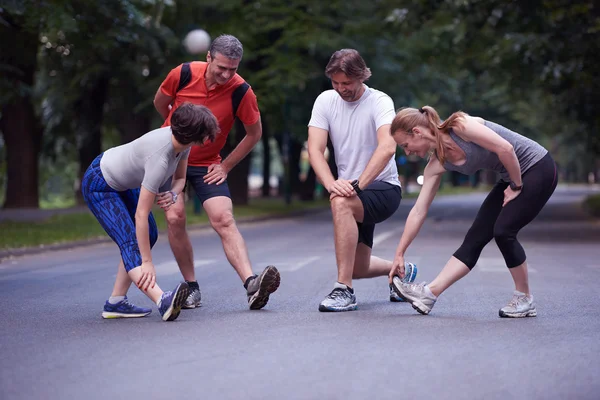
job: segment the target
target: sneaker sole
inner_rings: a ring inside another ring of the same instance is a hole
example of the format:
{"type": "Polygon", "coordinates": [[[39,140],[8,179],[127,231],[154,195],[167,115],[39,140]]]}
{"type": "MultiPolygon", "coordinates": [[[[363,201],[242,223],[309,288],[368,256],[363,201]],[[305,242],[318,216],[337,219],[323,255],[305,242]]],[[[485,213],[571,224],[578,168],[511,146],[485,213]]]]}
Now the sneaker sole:
{"type": "Polygon", "coordinates": [[[260,279],[259,288],[256,293],[252,295],[248,303],[251,310],[255,310],[262,309],[268,302],[270,294],[274,293],[278,288],[280,284],[280,274],[276,267],[272,266],[268,266],[266,270],[261,274],[260,279]]]}
{"type": "Polygon", "coordinates": [[[180,308],[185,309],[191,309],[200,308],[201,306],[201,304],[193,304],[191,305],[185,304],[180,308]]]}
{"type": "Polygon", "coordinates": [[[174,321],[179,316],[181,309],[185,302],[189,294],[189,289],[188,285],[184,283],[180,283],[175,290],[175,294],[172,301],[170,306],[162,317],[163,321],[174,321]]]}
{"type": "Polygon", "coordinates": [[[102,318],[104,319],[108,319],[129,318],[139,318],[144,317],[150,314],[151,312],[152,311],[145,313],[127,314],[112,312],[102,312],[102,318]]]}
{"type": "Polygon", "coordinates": [[[499,312],[499,316],[502,318],[520,318],[531,317],[535,317],[537,316],[537,312],[534,308],[534,310],[530,310],[526,312],[516,313],[507,313],[501,310],[499,312]]]}
{"type": "Polygon", "coordinates": [[[322,312],[338,312],[353,311],[358,309],[357,303],[354,303],[350,305],[345,307],[326,307],[328,306],[319,305],[319,311],[322,312]]]}
{"type": "Polygon", "coordinates": [[[392,285],[393,289],[396,293],[400,297],[405,301],[410,303],[413,308],[421,314],[424,315],[428,315],[431,310],[432,309],[428,307],[421,302],[403,295],[397,286],[393,283],[392,285]]]}
{"type": "Polygon", "coordinates": [[[405,302],[405,300],[401,298],[393,297],[395,296],[390,296],[389,301],[392,302],[397,303],[401,302],[405,302]]]}

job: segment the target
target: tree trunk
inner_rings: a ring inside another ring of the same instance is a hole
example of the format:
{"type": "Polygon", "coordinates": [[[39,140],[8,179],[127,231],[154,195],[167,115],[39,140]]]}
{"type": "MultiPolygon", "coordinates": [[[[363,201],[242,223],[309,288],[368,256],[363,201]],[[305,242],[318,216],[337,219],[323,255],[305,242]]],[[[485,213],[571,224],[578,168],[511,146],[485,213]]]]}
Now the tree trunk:
{"type": "Polygon", "coordinates": [[[102,134],[103,110],[107,95],[109,86],[109,77],[105,75],[99,77],[89,86],[85,88],[80,98],[75,107],[78,118],[75,122],[76,130],[78,137],[79,170],[78,181],[75,187],[75,194],[78,204],[84,204],[83,196],[80,189],[81,185],[81,180],[85,172],[94,159],[102,152],[102,134]]]}
{"type": "Polygon", "coordinates": [[[1,108],[0,128],[6,145],[7,165],[7,182],[4,208],[39,208],[39,182],[38,159],[40,150],[43,131],[39,118],[36,116],[32,97],[35,75],[37,68],[38,34],[37,30],[28,30],[24,27],[23,23],[5,12],[3,16],[6,24],[0,24],[0,35],[4,44],[0,53],[0,63],[5,65],[2,79],[10,88],[9,94],[11,98],[1,108]]]}
{"type": "Polygon", "coordinates": [[[39,208],[39,183],[38,158],[41,146],[42,130],[29,97],[23,97],[2,108],[3,117],[0,121],[0,125],[6,146],[7,168],[7,182],[4,208],[39,208]]]}
{"type": "Polygon", "coordinates": [[[263,132],[261,138],[263,146],[263,163],[262,174],[263,178],[262,193],[262,197],[270,197],[270,187],[271,165],[271,156],[269,140],[270,134],[269,136],[268,124],[265,117],[262,121],[262,128],[263,132]]]}
{"type": "Polygon", "coordinates": [[[140,137],[151,130],[151,122],[147,115],[142,113],[135,114],[131,112],[129,113],[124,113],[117,124],[117,128],[119,132],[122,144],[130,142],[140,137]]]}

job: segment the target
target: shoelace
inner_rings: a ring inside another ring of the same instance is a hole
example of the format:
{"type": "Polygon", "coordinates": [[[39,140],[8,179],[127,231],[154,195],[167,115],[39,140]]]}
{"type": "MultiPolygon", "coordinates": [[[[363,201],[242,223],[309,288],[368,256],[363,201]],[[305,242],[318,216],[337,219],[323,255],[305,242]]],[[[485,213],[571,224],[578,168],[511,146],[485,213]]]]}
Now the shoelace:
{"type": "Polygon", "coordinates": [[[339,297],[344,297],[342,298],[350,297],[349,295],[350,291],[346,289],[336,288],[328,295],[328,297],[334,300],[338,298],[339,297]]]}
{"type": "Polygon", "coordinates": [[[514,295],[510,302],[509,301],[509,306],[513,306],[516,308],[518,308],[519,304],[527,302],[527,296],[524,296],[514,295]]]}
{"type": "Polygon", "coordinates": [[[129,302],[129,300],[128,299],[124,299],[122,302],[123,306],[127,307],[128,308],[134,308],[133,304],[129,302]]]}

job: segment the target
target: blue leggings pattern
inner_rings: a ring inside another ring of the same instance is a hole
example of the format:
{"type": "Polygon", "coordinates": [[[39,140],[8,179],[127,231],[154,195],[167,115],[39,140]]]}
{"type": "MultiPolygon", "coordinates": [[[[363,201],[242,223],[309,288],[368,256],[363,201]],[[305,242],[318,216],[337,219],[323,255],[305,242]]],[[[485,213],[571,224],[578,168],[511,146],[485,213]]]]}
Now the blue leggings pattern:
{"type": "MultiPolygon", "coordinates": [[[[91,163],[82,180],[82,194],[89,208],[106,232],[119,247],[126,272],[142,264],[141,255],[136,237],[135,220],[135,215],[141,189],[132,189],[120,192],[115,190],[108,185],[102,174],[100,166],[101,154],[91,163]]],[[[152,248],[156,242],[158,237],[157,225],[151,212],[148,219],[150,244],[152,248]]]]}

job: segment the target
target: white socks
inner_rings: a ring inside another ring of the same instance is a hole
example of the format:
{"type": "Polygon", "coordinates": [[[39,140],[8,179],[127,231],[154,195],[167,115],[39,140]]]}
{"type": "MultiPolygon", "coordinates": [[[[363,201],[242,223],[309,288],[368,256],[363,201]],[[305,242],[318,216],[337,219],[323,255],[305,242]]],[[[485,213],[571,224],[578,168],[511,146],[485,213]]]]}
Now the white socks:
{"type": "Polygon", "coordinates": [[[110,296],[108,300],[110,304],[116,304],[124,300],[125,298],[125,296],[110,296]]]}
{"type": "Polygon", "coordinates": [[[433,298],[437,298],[438,297],[434,295],[431,291],[428,285],[425,285],[424,288],[424,290],[427,296],[429,296],[433,298]]]}

